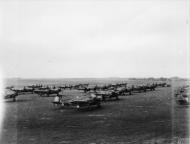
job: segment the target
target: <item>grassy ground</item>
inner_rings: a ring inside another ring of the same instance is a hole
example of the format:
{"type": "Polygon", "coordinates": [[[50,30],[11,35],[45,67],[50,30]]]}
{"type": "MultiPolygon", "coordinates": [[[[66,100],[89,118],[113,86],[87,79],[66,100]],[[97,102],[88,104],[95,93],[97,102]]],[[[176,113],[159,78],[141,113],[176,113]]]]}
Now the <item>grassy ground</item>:
{"type": "Polygon", "coordinates": [[[64,144],[107,144],[128,144],[150,144],[188,143],[188,112],[189,108],[185,106],[178,106],[175,101],[172,95],[172,88],[158,88],[155,92],[137,93],[131,96],[121,96],[119,101],[110,101],[102,104],[101,109],[81,110],[82,111],[63,109],[55,109],[51,102],[54,98],[40,97],[39,96],[30,94],[19,96],[18,101],[14,103],[10,101],[5,101],[6,108],[6,112],[3,125],[2,135],[0,143],[3,144],[64,144]]]}

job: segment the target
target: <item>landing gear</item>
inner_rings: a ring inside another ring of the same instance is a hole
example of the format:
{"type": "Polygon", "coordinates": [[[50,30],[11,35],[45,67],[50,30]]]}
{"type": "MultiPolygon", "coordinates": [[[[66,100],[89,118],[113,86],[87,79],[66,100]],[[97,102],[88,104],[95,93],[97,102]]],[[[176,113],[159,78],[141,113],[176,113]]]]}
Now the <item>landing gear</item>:
{"type": "Polygon", "coordinates": [[[16,102],[16,97],[14,95],[13,100],[13,102],[16,102]]]}

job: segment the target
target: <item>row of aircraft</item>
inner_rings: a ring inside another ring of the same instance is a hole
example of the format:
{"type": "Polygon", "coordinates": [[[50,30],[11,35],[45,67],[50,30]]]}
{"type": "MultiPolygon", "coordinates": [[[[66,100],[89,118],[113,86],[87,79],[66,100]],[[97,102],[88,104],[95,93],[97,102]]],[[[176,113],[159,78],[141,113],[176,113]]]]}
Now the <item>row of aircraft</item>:
{"type": "Polygon", "coordinates": [[[74,89],[81,90],[86,94],[89,96],[84,98],[79,97],[79,98],[66,101],[61,99],[62,100],[53,102],[55,105],[59,105],[62,107],[68,107],[80,109],[83,108],[88,108],[93,106],[100,107],[101,102],[105,102],[105,101],[113,99],[114,100],[119,100],[119,96],[130,95],[134,94],[132,93],[140,92],[153,91],[157,88],[155,87],[170,87],[170,85],[166,83],[157,83],[142,85],[135,86],[133,85],[129,87],[127,83],[119,83],[115,84],[112,84],[100,86],[94,85],[96,86],[91,86],[87,84],[82,85],[84,84],[76,85],[78,86],[74,89]]]}
{"type": "Polygon", "coordinates": [[[155,83],[143,85],[134,85],[128,86],[128,83],[118,83],[114,84],[109,84],[100,86],[96,85],[93,86],[89,84],[85,84],[67,85],[57,86],[59,87],[53,86],[46,86],[37,84],[35,85],[25,86],[25,87],[21,89],[17,89],[12,86],[6,87],[5,95],[5,99],[11,99],[15,102],[16,101],[16,97],[22,94],[28,93],[37,94],[41,96],[46,96],[48,97],[52,95],[57,97],[60,99],[57,101],[52,103],[63,106],[67,106],[74,107],[78,108],[86,106],[90,106],[97,105],[99,108],[100,106],[101,101],[104,101],[113,99],[118,100],[120,95],[121,96],[128,95],[132,95],[133,93],[140,92],[153,91],[158,87],[169,87],[170,85],[166,83],[155,83]],[[77,90],[84,92],[84,95],[88,95],[88,97],[75,99],[76,100],[63,101],[63,99],[61,99],[65,96],[61,94],[62,91],[67,90],[74,90],[72,89],[77,90]]]}

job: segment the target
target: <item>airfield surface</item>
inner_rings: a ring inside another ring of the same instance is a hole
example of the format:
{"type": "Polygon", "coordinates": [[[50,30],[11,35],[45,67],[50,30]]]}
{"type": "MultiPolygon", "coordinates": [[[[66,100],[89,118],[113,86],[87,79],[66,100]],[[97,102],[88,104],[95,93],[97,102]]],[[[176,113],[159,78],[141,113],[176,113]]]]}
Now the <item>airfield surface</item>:
{"type": "Polygon", "coordinates": [[[43,97],[33,94],[26,94],[18,97],[17,102],[5,101],[5,113],[0,144],[142,144],[161,144],[182,143],[186,144],[189,143],[188,136],[189,138],[188,127],[188,116],[189,106],[180,106],[176,104],[173,94],[173,88],[169,87],[165,87],[163,88],[157,88],[156,91],[149,91],[145,93],[136,93],[130,96],[120,96],[120,100],[116,101],[110,101],[102,103],[102,107],[98,109],[93,108],[89,110],[59,109],[54,108],[51,102],[53,101],[53,97],[43,97]]]}

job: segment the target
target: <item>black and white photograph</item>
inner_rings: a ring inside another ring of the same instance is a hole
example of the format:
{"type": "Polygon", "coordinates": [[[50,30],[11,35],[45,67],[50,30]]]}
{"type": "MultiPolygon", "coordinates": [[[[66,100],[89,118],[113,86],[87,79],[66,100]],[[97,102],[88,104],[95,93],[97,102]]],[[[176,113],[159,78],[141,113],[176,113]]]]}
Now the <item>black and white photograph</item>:
{"type": "Polygon", "coordinates": [[[190,13],[190,0],[185,0],[0,0],[0,144],[190,144],[190,121],[189,117],[190,109],[190,13]]]}

